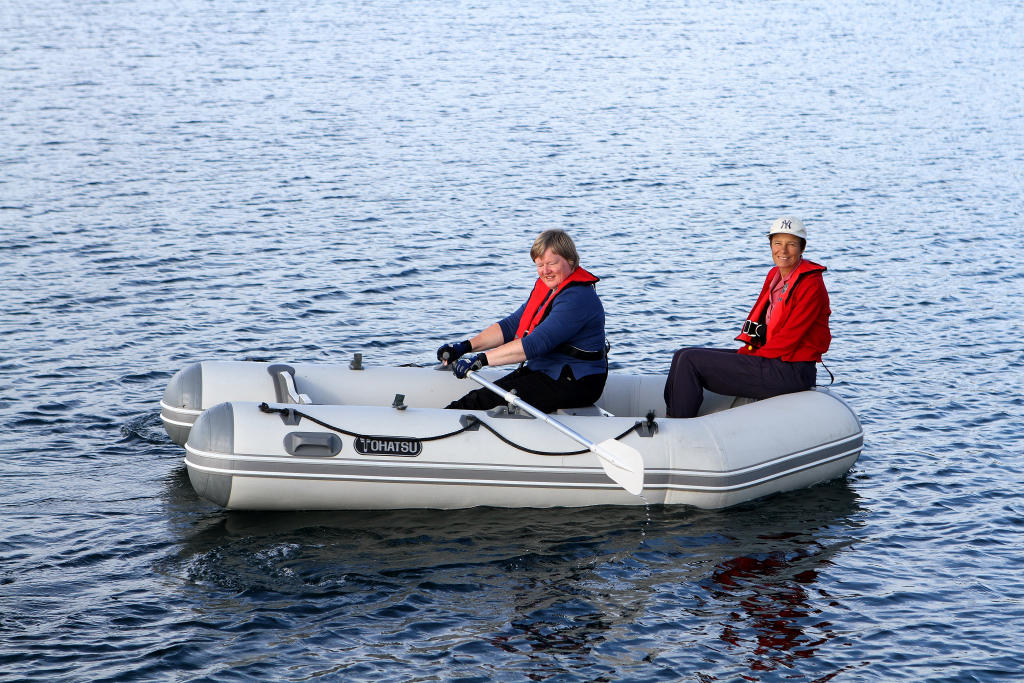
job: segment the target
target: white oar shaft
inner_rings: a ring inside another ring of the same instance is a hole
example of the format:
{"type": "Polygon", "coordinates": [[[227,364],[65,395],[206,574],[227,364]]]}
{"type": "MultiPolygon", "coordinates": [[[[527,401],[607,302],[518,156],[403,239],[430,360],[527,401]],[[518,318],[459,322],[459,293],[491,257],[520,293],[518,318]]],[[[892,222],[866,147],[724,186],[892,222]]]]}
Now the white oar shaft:
{"type": "Polygon", "coordinates": [[[485,379],[473,371],[469,371],[467,375],[486,388],[499,395],[510,403],[524,410],[535,417],[544,421],[551,426],[557,429],[567,436],[580,443],[618,467],[628,469],[628,466],[606,451],[598,451],[598,445],[564,424],[552,418],[547,414],[526,402],[514,394],[485,379]]]}

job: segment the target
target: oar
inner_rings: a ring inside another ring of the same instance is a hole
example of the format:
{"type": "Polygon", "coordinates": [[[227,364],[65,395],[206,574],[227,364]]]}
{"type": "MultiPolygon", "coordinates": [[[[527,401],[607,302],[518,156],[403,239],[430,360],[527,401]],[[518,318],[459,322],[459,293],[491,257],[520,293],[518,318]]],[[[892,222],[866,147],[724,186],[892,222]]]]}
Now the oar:
{"type": "Polygon", "coordinates": [[[641,454],[635,449],[615,439],[608,439],[600,443],[595,443],[520,398],[485,379],[472,370],[466,374],[482,386],[501,396],[507,401],[550,425],[584,446],[597,455],[606,474],[614,481],[631,494],[638,495],[643,491],[644,465],[641,454]]]}

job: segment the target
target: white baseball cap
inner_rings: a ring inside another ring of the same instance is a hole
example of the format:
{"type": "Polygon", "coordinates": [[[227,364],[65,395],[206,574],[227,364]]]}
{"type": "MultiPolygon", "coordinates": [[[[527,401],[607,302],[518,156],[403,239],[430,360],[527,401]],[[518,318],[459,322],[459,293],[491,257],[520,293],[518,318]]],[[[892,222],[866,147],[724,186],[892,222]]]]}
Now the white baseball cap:
{"type": "Polygon", "coordinates": [[[769,236],[780,233],[793,235],[806,240],[807,236],[806,229],[802,221],[798,218],[790,216],[784,216],[777,219],[772,223],[768,234],[769,236]]]}

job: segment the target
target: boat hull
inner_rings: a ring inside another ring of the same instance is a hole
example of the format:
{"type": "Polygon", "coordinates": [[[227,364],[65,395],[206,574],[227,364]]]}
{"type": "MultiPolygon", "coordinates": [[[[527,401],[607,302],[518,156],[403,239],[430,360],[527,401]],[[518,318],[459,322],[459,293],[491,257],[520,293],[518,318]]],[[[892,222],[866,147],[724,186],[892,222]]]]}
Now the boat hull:
{"type": "MultiPolygon", "coordinates": [[[[532,507],[657,504],[723,508],[779,492],[797,489],[843,476],[858,459],[864,437],[856,416],[842,400],[822,389],[781,396],[684,420],[659,417],[650,420],[601,414],[558,415],[558,419],[595,442],[617,437],[641,453],[646,467],[643,497],[629,494],[606,476],[597,457],[542,421],[501,411],[461,411],[409,406],[269,404],[280,412],[266,412],[254,401],[228,401],[201,412],[189,430],[185,461],[191,482],[199,495],[225,508],[253,510],[306,510],[501,507],[532,507]]],[[[644,392],[622,382],[622,390],[635,396],[644,392]]],[[[609,403],[628,403],[622,396],[609,403]]]]}

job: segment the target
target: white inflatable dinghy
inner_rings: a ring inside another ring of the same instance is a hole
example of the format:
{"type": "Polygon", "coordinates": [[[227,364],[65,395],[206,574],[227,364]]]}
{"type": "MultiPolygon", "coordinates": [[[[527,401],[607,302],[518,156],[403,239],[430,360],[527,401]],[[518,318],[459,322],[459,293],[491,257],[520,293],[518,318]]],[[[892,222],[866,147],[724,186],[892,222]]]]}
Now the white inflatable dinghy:
{"type": "MultiPolygon", "coordinates": [[[[707,393],[700,415],[692,419],[665,418],[664,376],[611,374],[597,405],[554,413],[555,420],[596,443],[616,439],[643,455],[643,495],[631,495],[606,474],[607,462],[548,424],[510,406],[488,411],[444,410],[443,406],[477,386],[431,367],[364,367],[359,354],[349,366],[228,361],[196,362],[173,376],[161,403],[161,417],[172,440],[185,445],[188,475],[198,495],[228,509],[275,510],[589,506],[594,505],[686,504],[704,508],[722,508],[778,492],[798,489],[845,475],[859,457],[864,435],[854,412],[829,390],[816,389],[753,402],[707,393]]],[[[508,370],[486,368],[480,374],[493,382],[508,370]]]]}

